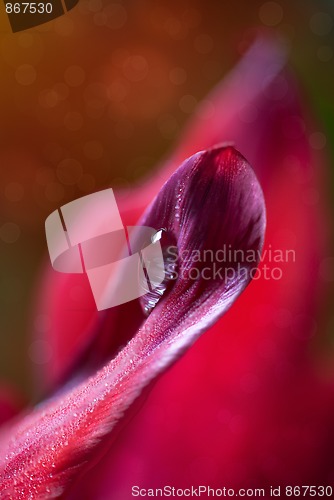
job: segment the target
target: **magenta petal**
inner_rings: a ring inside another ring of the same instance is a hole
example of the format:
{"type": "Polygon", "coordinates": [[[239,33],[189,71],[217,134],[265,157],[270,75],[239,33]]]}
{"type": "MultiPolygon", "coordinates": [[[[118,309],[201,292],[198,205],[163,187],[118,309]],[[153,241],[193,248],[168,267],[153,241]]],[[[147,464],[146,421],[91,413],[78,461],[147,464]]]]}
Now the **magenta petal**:
{"type": "MultiPolygon", "coordinates": [[[[188,274],[190,261],[179,265],[185,273],[183,277],[178,277],[166,295],[155,308],[134,337],[113,360],[91,377],[81,382],[74,388],[66,388],[34,409],[11,428],[4,430],[1,441],[0,474],[2,495],[22,498],[61,494],[68,483],[90,459],[92,451],[96,449],[103,437],[112,430],[125,411],[140,393],[143,388],[177,358],[186,347],[190,346],[200,333],[216,320],[238,296],[250,280],[249,271],[257,263],[245,264],[243,272],[236,273],[233,279],[192,280],[188,274]]],[[[145,223],[160,225],[173,233],[179,252],[185,248],[193,250],[209,248],[217,250],[227,244],[235,248],[260,252],[263,244],[265,224],[265,212],[262,192],[254,174],[244,158],[232,148],[220,148],[199,153],[187,160],[165,185],[144,218],[145,223]]]]}
{"type": "MultiPolygon", "coordinates": [[[[178,273],[184,279],[178,279],[168,298],[163,305],[170,307],[173,300],[174,314],[180,309],[184,315],[186,305],[193,310],[197,308],[196,299],[203,301],[205,295],[218,289],[221,308],[225,309],[249,282],[249,272],[256,266],[262,249],[265,224],[265,217],[263,195],[255,176],[245,159],[234,148],[221,146],[197,154],[185,161],[182,167],[173,175],[153,202],[141,222],[152,227],[162,227],[171,238],[175,240],[179,257],[179,266],[178,273]],[[240,254],[253,251],[256,258],[251,262],[240,262],[240,254]],[[222,277],[228,275],[230,279],[222,285],[222,277]],[[232,259],[227,255],[226,249],[230,252],[232,259]],[[222,273],[213,273],[219,269],[222,273]]],[[[153,313],[163,315],[159,309],[153,313]]],[[[206,303],[207,312],[210,307],[206,303]]]]}
{"type": "MultiPolygon", "coordinates": [[[[298,113],[295,94],[283,70],[285,55],[280,44],[272,38],[259,38],[227,77],[212,91],[198,108],[191,119],[185,136],[181,138],[177,149],[145,184],[126,193],[117,193],[117,199],[125,225],[134,225],[163,184],[174,172],[184,159],[200,150],[208,149],[223,141],[234,141],[236,148],[253,164],[263,187],[272,176],[272,169],[284,162],[286,139],[284,135],[286,120],[298,113]],[[286,95],[277,100],[283,87],[287,89],[286,95]]],[[[125,304],[106,313],[106,317],[96,313],[94,302],[86,276],[59,274],[49,267],[42,282],[37,313],[51,317],[51,326],[46,339],[52,344],[54,354],[49,364],[43,367],[43,376],[38,378],[49,385],[73,373],[78,365],[89,365],[93,368],[111,358],[121,345],[125,343],[143,320],[142,312],[137,310],[135,305],[125,304]],[[79,300],[73,297],[79,295],[79,300]]]]}

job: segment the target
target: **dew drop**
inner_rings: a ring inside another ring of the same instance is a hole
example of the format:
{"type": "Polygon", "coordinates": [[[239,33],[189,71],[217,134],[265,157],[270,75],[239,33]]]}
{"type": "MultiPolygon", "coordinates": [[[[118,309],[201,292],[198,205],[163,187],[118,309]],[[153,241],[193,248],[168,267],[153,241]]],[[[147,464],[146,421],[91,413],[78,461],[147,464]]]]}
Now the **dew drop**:
{"type": "Polygon", "coordinates": [[[171,233],[167,233],[166,229],[162,228],[155,233],[152,238],[152,243],[156,243],[160,240],[163,256],[164,274],[165,276],[163,281],[153,289],[149,290],[140,300],[141,306],[143,311],[146,316],[150,314],[164,295],[170,288],[177,277],[178,263],[178,255],[175,237],[171,233]]]}

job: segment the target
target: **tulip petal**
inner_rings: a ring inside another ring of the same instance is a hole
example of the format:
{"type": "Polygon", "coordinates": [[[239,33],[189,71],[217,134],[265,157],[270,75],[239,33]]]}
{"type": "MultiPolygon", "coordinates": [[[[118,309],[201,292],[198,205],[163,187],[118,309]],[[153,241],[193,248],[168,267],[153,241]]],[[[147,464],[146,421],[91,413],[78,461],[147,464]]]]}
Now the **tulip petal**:
{"type": "MultiPolygon", "coordinates": [[[[268,219],[265,251],[290,251],[290,256],[277,263],[267,255],[259,269],[259,275],[231,309],[156,385],[144,407],[118,439],[107,457],[88,473],[83,481],[75,485],[73,499],[83,490],[88,498],[103,499],[111,490],[115,497],[126,498],[135,483],[144,488],[162,488],[166,483],[183,487],[199,483],[221,488],[222,484],[235,489],[252,487],[269,489],[270,485],[313,484],[333,484],[333,470],[331,456],[334,439],[332,430],[334,391],[332,371],[327,374],[319,356],[318,345],[328,346],[318,309],[324,301],[326,281],[319,272],[325,253],[328,224],[324,180],[327,159],[310,151],[309,134],[318,127],[307,122],[301,93],[296,91],[296,83],[285,72],[278,75],[271,88],[263,88],[256,102],[257,118],[250,122],[243,121],[237,113],[229,124],[234,130],[233,120],[238,124],[236,145],[247,157],[251,158],[264,190],[268,219]],[[282,274],[281,279],[270,275],[275,266],[282,274]],[[264,265],[269,269],[269,279],[264,279],[264,265]],[[261,148],[248,149],[254,144],[261,144],[261,148]],[[201,411],[197,411],[198,400],[202,402],[201,411]],[[94,488],[88,490],[94,479],[94,488]]],[[[244,97],[242,91],[233,101],[237,110],[244,97]]],[[[186,148],[194,138],[191,128],[186,148]]],[[[225,139],[230,138],[229,128],[225,128],[225,139]]],[[[209,135],[198,135],[196,140],[202,140],[209,135]]]]}
{"type": "MultiPolygon", "coordinates": [[[[118,355],[92,376],[80,382],[74,387],[67,387],[34,409],[10,429],[5,429],[2,436],[0,461],[1,469],[0,473],[2,498],[7,498],[14,495],[18,498],[54,496],[60,495],[67,484],[89,460],[92,451],[100,447],[101,439],[113,429],[126,410],[147,384],[181,355],[208,326],[217,320],[239,295],[251,279],[250,272],[258,262],[244,263],[241,270],[237,267],[238,262],[231,262],[237,272],[231,275],[206,280],[202,274],[194,280],[189,273],[195,262],[192,258],[180,262],[180,274],[139,330],[118,355]]],[[[227,244],[236,249],[254,250],[259,259],[263,242],[265,226],[265,213],[263,195],[254,173],[244,158],[232,148],[218,148],[198,153],[186,161],[165,185],[144,217],[142,223],[160,225],[173,234],[179,253],[186,249],[199,250],[211,249],[217,251],[227,244]]],[[[204,270],[200,261],[199,270],[204,270]]]]}
{"type": "MultiPolygon", "coordinates": [[[[184,136],[172,156],[143,185],[128,192],[116,193],[117,202],[125,225],[134,225],[163,184],[173,173],[178,165],[186,158],[197,151],[213,147],[216,143],[232,140],[236,146],[255,168],[261,184],[266,182],[273,164],[271,155],[267,156],[271,148],[271,139],[276,141],[274,147],[276,157],[284,148],[278,147],[285,127],[284,123],[290,114],[296,114],[293,109],[296,105],[296,100],[282,70],[285,60],[284,50],[278,42],[270,38],[260,38],[251,47],[231,73],[209,95],[196,111],[184,136]],[[278,98],[281,87],[289,89],[282,99],[278,98]],[[248,122],[252,112],[255,117],[254,123],[248,122]],[[243,89],[246,81],[247,90],[243,89]]],[[[36,313],[47,316],[50,320],[50,329],[47,333],[47,339],[54,351],[49,363],[42,367],[43,377],[37,376],[39,385],[47,380],[47,385],[52,385],[56,381],[63,380],[94,356],[95,363],[102,362],[114,355],[118,348],[127,341],[143,320],[143,316],[134,303],[111,309],[105,313],[97,313],[86,275],[69,275],[55,272],[49,264],[43,275],[36,313]]]]}

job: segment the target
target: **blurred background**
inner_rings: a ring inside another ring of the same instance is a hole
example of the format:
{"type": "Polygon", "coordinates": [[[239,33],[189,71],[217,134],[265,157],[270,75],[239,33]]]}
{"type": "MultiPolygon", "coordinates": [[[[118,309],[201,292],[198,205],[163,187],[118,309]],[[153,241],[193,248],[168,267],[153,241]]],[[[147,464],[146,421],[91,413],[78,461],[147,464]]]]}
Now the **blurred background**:
{"type": "MultiPolygon", "coordinates": [[[[40,27],[12,34],[3,8],[0,9],[0,123],[0,380],[7,380],[18,387],[28,397],[32,392],[32,364],[44,362],[35,356],[31,346],[31,330],[48,330],[47,318],[34,317],[31,313],[42,264],[48,260],[44,231],[44,219],[54,210],[66,202],[108,186],[115,188],[136,184],[168,154],[197,104],[234,65],[259,30],[270,30],[284,37],[289,47],[291,65],[302,85],[306,102],[318,121],[317,131],[312,136],[312,147],[333,156],[334,135],[334,4],[329,0],[279,0],[275,1],[239,0],[232,3],[220,0],[123,0],[80,0],[78,5],[67,14],[40,27]]],[[[334,326],[334,318],[330,312],[323,321],[329,336],[334,326]]],[[[334,280],[333,266],[327,278],[334,280]]]]}

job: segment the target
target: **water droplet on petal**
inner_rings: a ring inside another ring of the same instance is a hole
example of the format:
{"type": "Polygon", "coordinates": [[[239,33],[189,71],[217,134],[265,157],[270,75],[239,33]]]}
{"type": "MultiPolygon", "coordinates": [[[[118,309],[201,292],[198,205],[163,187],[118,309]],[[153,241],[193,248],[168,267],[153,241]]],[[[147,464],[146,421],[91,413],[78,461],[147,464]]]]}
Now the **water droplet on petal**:
{"type": "Polygon", "coordinates": [[[178,254],[175,237],[162,228],[155,233],[152,238],[152,243],[160,242],[163,256],[164,274],[165,276],[163,281],[153,289],[148,291],[140,300],[143,312],[147,315],[149,315],[164,295],[167,289],[169,290],[178,275],[177,271],[178,269],[178,254]]]}

